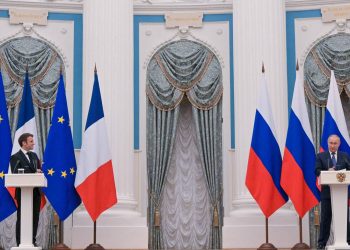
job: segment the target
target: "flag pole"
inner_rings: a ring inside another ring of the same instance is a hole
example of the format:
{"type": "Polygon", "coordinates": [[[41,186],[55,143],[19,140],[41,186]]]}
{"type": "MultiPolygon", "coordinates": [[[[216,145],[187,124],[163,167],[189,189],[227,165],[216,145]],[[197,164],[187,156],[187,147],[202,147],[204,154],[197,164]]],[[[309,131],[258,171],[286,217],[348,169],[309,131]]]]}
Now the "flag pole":
{"type": "Polygon", "coordinates": [[[264,243],[257,249],[260,250],[277,250],[277,249],[273,244],[269,243],[268,226],[268,219],[269,218],[265,217],[265,231],[266,239],[266,243],[264,243]]]}
{"type": "Polygon", "coordinates": [[[295,244],[292,248],[293,249],[310,249],[310,247],[305,243],[303,243],[302,232],[302,219],[299,215],[299,243],[295,244]]]}
{"type": "Polygon", "coordinates": [[[91,244],[86,248],[84,249],[87,250],[105,250],[100,244],[96,244],[96,221],[94,221],[93,239],[93,244],[91,244]]]}
{"type": "Polygon", "coordinates": [[[59,220],[59,243],[52,248],[54,250],[70,250],[70,248],[63,243],[63,237],[64,239],[63,234],[64,234],[63,225],[63,221],[59,220]]]}

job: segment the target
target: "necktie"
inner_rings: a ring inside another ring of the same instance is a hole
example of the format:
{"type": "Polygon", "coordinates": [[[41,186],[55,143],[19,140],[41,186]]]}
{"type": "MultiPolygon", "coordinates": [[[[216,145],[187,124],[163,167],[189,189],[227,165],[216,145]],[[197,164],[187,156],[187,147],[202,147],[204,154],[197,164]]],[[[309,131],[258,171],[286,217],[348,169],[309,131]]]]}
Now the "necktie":
{"type": "Polygon", "coordinates": [[[332,160],[333,167],[336,168],[336,163],[335,152],[330,153],[332,154],[331,160],[332,160]]]}
{"type": "Polygon", "coordinates": [[[32,165],[32,161],[31,154],[32,153],[28,152],[26,153],[29,159],[29,161],[32,165]]]}

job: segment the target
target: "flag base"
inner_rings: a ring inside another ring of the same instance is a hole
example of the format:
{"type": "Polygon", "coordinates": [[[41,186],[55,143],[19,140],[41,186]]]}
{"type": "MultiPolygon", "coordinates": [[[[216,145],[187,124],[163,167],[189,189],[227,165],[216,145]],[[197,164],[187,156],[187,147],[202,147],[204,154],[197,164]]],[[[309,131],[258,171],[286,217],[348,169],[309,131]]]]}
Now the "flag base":
{"type": "Polygon", "coordinates": [[[84,249],[86,250],[106,250],[99,244],[91,244],[86,248],[84,249]]]}
{"type": "Polygon", "coordinates": [[[273,244],[269,243],[265,243],[261,245],[257,250],[277,250],[277,249],[273,244]]]}
{"type": "Polygon", "coordinates": [[[298,250],[296,249],[303,250],[310,249],[310,248],[307,244],[303,243],[299,243],[295,244],[292,248],[292,250],[298,250]]]}
{"type": "Polygon", "coordinates": [[[72,250],[63,243],[60,243],[56,245],[51,249],[54,250],[72,250]]]}

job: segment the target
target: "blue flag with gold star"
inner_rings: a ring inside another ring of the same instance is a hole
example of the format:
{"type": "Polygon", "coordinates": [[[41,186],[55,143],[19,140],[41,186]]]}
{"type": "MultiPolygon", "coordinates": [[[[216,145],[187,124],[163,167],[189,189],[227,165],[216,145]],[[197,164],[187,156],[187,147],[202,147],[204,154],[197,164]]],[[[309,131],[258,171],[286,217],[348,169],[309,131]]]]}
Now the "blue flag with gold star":
{"type": "Polygon", "coordinates": [[[4,175],[8,172],[10,159],[11,155],[12,145],[11,132],[9,124],[5,94],[1,71],[0,72],[0,136],[1,140],[0,147],[0,221],[4,220],[10,215],[16,211],[16,207],[13,199],[7,189],[4,185],[4,175]]]}
{"type": "Polygon", "coordinates": [[[47,179],[47,187],[42,189],[46,196],[62,221],[66,219],[79,205],[82,202],[76,190],[74,185],[76,174],[76,161],[74,153],[74,149],[68,110],[64,84],[63,77],[61,74],[58,88],[57,95],[46,146],[43,159],[43,171],[47,179]]]}

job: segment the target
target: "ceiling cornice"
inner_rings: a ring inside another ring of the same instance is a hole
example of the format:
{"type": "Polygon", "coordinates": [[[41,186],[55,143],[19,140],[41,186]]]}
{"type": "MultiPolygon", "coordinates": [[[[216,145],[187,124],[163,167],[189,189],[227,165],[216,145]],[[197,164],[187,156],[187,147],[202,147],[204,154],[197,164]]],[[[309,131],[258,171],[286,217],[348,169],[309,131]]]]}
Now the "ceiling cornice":
{"type": "Polygon", "coordinates": [[[285,0],[286,4],[286,10],[304,10],[319,9],[326,6],[343,5],[347,4],[347,6],[350,2],[349,0],[285,0]]]}
{"type": "Polygon", "coordinates": [[[202,12],[206,14],[217,13],[232,13],[232,1],[221,1],[223,2],[209,3],[175,3],[177,2],[170,3],[165,3],[161,4],[159,3],[155,4],[149,3],[134,3],[134,14],[146,14],[150,15],[155,14],[164,14],[164,12],[175,11],[179,11],[183,12],[190,11],[198,11],[202,12]]]}
{"type": "Polygon", "coordinates": [[[70,13],[83,13],[83,2],[81,1],[77,1],[57,0],[59,1],[51,0],[42,1],[36,0],[27,1],[13,0],[0,0],[0,9],[19,8],[45,9],[46,10],[53,12],[70,13]]]}

